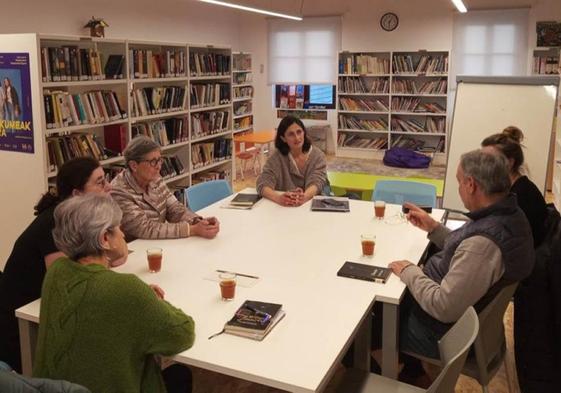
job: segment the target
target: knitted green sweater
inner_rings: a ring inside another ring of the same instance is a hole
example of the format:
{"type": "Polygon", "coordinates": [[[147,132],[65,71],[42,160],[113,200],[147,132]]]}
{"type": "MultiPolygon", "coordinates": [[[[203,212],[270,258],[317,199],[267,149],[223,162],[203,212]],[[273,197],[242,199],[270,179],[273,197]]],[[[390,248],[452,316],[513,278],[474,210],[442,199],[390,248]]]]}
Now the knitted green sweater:
{"type": "Polygon", "coordinates": [[[153,355],[173,355],[192,346],[194,339],[194,323],[191,317],[157,297],[151,288],[134,275],[113,272],[100,265],[81,265],[66,258],[60,258],[48,269],[42,288],[39,334],[33,374],[38,377],[69,380],[87,387],[94,393],[157,393],[166,391],[159,368],[153,355]]]}

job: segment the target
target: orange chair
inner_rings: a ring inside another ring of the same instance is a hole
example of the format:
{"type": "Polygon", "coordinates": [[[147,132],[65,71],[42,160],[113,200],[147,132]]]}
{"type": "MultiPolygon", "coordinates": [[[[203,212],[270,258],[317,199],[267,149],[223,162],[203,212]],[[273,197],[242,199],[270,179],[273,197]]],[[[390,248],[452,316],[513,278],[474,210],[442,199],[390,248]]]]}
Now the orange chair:
{"type": "Polygon", "coordinates": [[[244,180],[244,173],[246,169],[247,163],[252,160],[252,165],[254,173],[257,176],[261,169],[260,166],[259,156],[260,152],[259,148],[252,143],[242,142],[235,142],[235,146],[236,168],[239,168],[240,174],[241,179],[244,180]]]}

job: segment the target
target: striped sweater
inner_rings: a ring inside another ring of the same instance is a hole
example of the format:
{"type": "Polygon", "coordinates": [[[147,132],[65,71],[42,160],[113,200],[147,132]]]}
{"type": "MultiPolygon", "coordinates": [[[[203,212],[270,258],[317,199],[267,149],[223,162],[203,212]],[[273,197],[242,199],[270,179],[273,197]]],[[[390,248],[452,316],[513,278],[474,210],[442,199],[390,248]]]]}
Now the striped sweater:
{"type": "Polygon", "coordinates": [[[198,216],[177,200],[165,184],[162,179],[150,183],[147,191],[143,190],[135,180],[131,172],[127,169],[118,175],[112,182],[112,189],[111,194],[113,198],[119,205],[123,213],[121,227],[128,242],[137,238],[146,239],[157,239],[180,238],[189,236],[189,226],[193,219],[198,216]]]}

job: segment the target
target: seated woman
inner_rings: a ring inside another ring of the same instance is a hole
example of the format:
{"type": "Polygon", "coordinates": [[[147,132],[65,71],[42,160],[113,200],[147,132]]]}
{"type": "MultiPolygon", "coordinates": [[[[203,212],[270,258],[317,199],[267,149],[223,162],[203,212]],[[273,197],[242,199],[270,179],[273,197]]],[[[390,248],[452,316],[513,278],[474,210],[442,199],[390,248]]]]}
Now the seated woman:
{"type": "Polygon", "coordinates": [[[156,142],[145,136],[138,136],[130,141],[124,153],[127,169],[120,174],[113,180],[111,195],[119,205],[123,213],[122,228],[128,242],[137,238],[146,239],[156,239],[183,238],[191,236],[199,236],[207,238],[214,238],[219,230],[219,221],[213,217],[203,219],[180,203],[170,191],[160,176],[160,172],[163,160],[161,154],[160,146],[156,142]]]}
{"type": "Polygon", "coordinates": [[[110,187],[106,181],[103,169],[97,160],[87,157],[67,161],[59,169],[56,180],[56,194],[49,192],[43,195],[35,208],[36,217],[33,221],[17,239],[0,278],[0,346],[0,360],[4,360],[14,369],[21,372],[19,332],[14,310],[40,297],[41,287],[47,269],[53,261],[63,255],[57,248],[54,243],[51,232],[54,226],[53,213],[56,206],[62,201],[74,195],[89,193],[95,193],[108,194],[110,187]]]}
{"type": "Polygon", "coordinates": [[[301,120],[292,116],[286,116],[279,124],[275,140],[276,149],[269,158],[257,180],[257,192],[264,197],[284,206],[300,206],[321,192],[327,181],[326,160],[322,151],[313,147],[306,133],[305,127],[301,120]],[[275,191],[285,191],[280,193],[275,191]]]}
{"type": "Polygon", "coordinates": [[[518,204],[526,216],[531,226],[534,242],[534,247],[538,247],[543,241],[545,234],[545,222],[547,214],[546,202],[543,195],[532,181],[527,176],[523,175],[524,167],[524,156],[521,144],[523,137],[522,131],[516,127],[511,126],[506,128],[502,133],[492,135],[484,139],[482,143],[483,150],[497,151],[503,154],[507,158],[510,167],[511,191],[517,195],[518,204]]]}
{"type": "Polygon", "coordinates": [[[191,347],[194,341],[194,323],[192,318],[163,300],[163,291],[157,287],[151,288],[134,275],[117,273],[109,269],[111,262],[127,256],[128,251],[123,232],[119,227],[122,215],[118,205],[110,198],[97,195],[86,195],[66,200],[57,207],[54,213],[55,227],[53,231],[53,238],[58,248],[68,256],[57,259],[46,273],[41,295],[41,311],[36,356],[33,373],[35,377],[67,380],[84,386],[94,392],[114,393],[131,392],[167,392],[155,355],[173,355],[191,347]]]}

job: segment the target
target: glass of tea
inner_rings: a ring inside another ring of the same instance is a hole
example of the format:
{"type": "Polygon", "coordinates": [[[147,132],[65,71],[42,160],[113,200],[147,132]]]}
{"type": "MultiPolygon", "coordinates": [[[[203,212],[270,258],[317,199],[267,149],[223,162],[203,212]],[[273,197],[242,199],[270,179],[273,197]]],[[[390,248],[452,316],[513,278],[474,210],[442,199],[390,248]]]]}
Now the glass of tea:
{"type": "Polygon", "coordinates": [[[236,281],[236,274],[232,273],[219,273],[219,280],[221,293],[221,297],[223,301],[229,301],[235,298],[236,281]]]}
{"type": "Polygon", "coordinates": [[[369,257],[373,256],[374,252],[375,244],[375,235],[371,234],[362,234],[361,237],[362,254],[369,257]]]}
{"type": "Polygon", "coordinates": [[[156,273],[160,271],[162,263],[163,251],[161,248],[151,248],[147,249],[147,256],[149,271],[152,273],[156,273]]]}
{"type": "Polygon", "coordinates": [[[374,204],[375,213],[375,217],[380,220],[384,218],[386,205],[384,201],[375,201],[374,204]]]}

